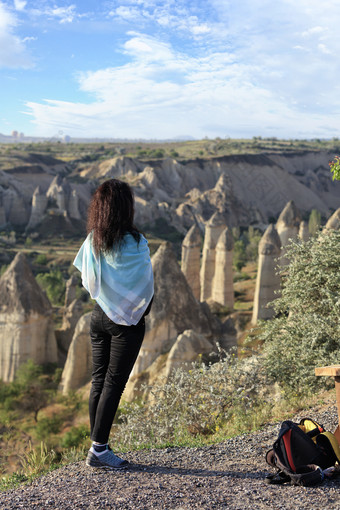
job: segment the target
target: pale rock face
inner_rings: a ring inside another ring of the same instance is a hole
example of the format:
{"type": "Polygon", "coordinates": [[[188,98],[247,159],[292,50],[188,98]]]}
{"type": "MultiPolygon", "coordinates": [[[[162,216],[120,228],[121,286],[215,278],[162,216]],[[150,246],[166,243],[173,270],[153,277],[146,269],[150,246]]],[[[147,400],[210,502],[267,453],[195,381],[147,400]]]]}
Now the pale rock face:
{"type": "Polygon", "coordinates": [[[35,190],[32,199],[32,205],[30,218],[26,229],[29,230],[33,229],[41,222],[42,218],[46,211],[47,205],[48,200],[45,193],[42,193],[39,185],[35,190]]]}
{"type": "Polygon", "coordinates": [[[221,323],[211,315],[209,310],[196,300],[177,262],[175,254],[170,243],[163,243],[152,258],[155,286],[154,301],[149,315],[146,319],[146,332],[140,353],[133,371],[133,375],[140,373],[148,367],[161,354],[168,352],[175,342],[179,334],[188,329],[192,329],[196,332],[211,338],[215,335],[222,337],[223,335],[221,323]]]}
{"type": "Polygon", "coordinates": [[[201,295],[200,297],[201,301],[205,301],[211,297],[212,293],[212,282],[215,272],[215,267],[216,245],[220,235],[226,227],[224,218],[221,214],[216,212],[213,215],[206,225],[203,248],[202,259],[202,263],[200,273],[201,295]]]}
{"type": "Polygon", "coordinates": [[[76,298],[76,291],[78,279],[74,274],[73,276],[72,276],[68,279],[66,283],[65,296],[65,307],[68,307],[76,298]]]}
{"type": "Polygon", "coordinates": [[[62,325],[60,329],[55,330],[55,334],[57,342],[58,352],[58,362],[59,366],[64,366],[67,356],[68,350],[70,346],[76,325],[78,321],[82,315],[83,309],[81,301],[77,299],[75,299],[65,307],[63,314],[63,320],[62,325]]]}
{"type": "Polygon", "coordinates": [[[182,246],[181,269],[186,278],[187,281],[190,286],[195,297],[198,301],[200,298],[200,268],[201,246],[201,234],[198,226],[195,224],[190,228],[183,241],[182,246]]]}
{"type": "Polygon", "coordinates": [[[0,280],[0,378],[4,381],[13,381],[17,370],[20,365],[31,359],[37,364],[52,363],[57,363],[57,345],[53,328],[52,316],[52,308],[46,296],[40,288],[35,279],[24,254],[18,253],[0,280]]]}
{"type": "Polygon", "coordinates": [[[308,222],[304,221],[301,221],[299,229],[299,238],[303,241],[305,242],[308,241],[310,236],[309,231],[308,222]]]}
{"type": "Polygon", "coordinates": [[[81,216],[79,210],[79,199],[78,194],[76,190],[72,190],[69,200],[68,209],[68,213],[70,217],[71,218],[79,220],[81,219],[81,216]]]}
{"type": "Polygon", "coordinates": [[[289,243],[289,239],[297,239],[299,232],[299,228],[301,221],[301,215],[295,204],[293,200],[290,200],[286,205],[280,215],[276,224],[276,230],[279,235],[282,247],[280,265],[289,265],[289,260],[285,256],[285,248],[289,243]]]}
{"type": "Polygon", "coordinates": [[[324,228],[327,229],[339,230],[340,228],[340,208],[338,208],[328,220],[324,228]]]}
{"type": "Polygon", "coordinates": [[[276,224],[276,229],[280,237],[281,243],[283,247],[287,245],[290,238],[295,238],[298,236],[301,219],[301,215],[299,211],[296,207],[294,202],[292,200],[287,203],[285,207],[281,213],[276,224]]]}
{"type": "Polygon", "coordinates": [[[65,193],[62,187],[60,187],[62,186],[58,187],[56,196],[57,206],[60,211],[66,211],[66,200],[65,193]]]}
{"type": "Polygon", "coordinates": [[[231,310],[233,310],[234,304],[233,273],[233,249],[234,245],[232,233],[227,227],[221,234],[216,245],[215,270],[212,288],[212,299],[223,306],[227,306],[231,310]]]}
{"type": "Polygon", "coordinates": [[[270,224],[264,234],[259,244],[259,253],[258,270],[255,290],[252,323],[256,324],[259,319],[268,319],[272,318],[274,313],[272,308],[266,308],[266,305],[278,296],[274,293],[280,289],[280,277],[276,273],[276,267],[277,265],[276,258],[280,256],[281,244],[280,238],[273,224],[270,224]]]}
{"type": "Polygon", "coordinates": [[[214,347],[210,341],[203,335],[191,330],[187,330],[180,334],[175,343],[171,349],[168,356],[165,368],[165,376],[168,380],[172,371],[181,367],[189,369],[192,363],[197,360],[198,356],[201,354],[209,354],[213,351],[214,347]]]}
{"type": "Polygon", "coordinates": [[[70,391],[77,389],[89,382],[91,378],[92,364],[92,359],[90,335],[90,329],[91,311],[81,317],[77,323],[67,357],[60,384],[60,388],[65,395],[70,391]]]}

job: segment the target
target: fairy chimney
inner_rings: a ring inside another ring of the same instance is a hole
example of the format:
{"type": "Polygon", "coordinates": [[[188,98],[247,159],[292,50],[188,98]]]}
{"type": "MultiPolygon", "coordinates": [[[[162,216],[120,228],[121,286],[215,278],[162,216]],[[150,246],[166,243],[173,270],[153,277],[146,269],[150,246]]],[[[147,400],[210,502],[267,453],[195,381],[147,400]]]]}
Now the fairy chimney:
{"type": "Polygon", "coordinates": [[[72,190],[71,194],[70,195],[68,207],[68,213],[70,217],[70,218],[80,220],[81,216],[79,210],[79,198],[78,194],[76,190],[72,190]]]}
{"type": "Polygon", "coordinates": [[[233,273],[232,269],[233,261],[233,249],[234,245],[232,233],[228,227],[223,230],[223,231],[219,237],[216,246],[215,271],[212,288],[212,299],[216,302],[224,306],[226,306],[232,311],[234,304],[233,273]]]}
{"type": "Polygon", "coordinates": [[[200,298],[200,264],[201,242],[201,236],[199,228],[196,224],[190,228],[185,237],[182,244],[182,248],[181,267],[182,271],[185,276],[187,281],[190,286],[195,297],[198,301],[200,298]]]}
{"type": "Polygon", "coordinates": [[[280,256],[281,244],[280,238],[273,224],[270,224],[266,230],[259,244],[258,253],[259,251],[258,270],[255,290],[252,323],[256,324],[259,319],[268,319],[272,318],[274,312],[272,308],[268,308],[265,306],[276,298],[275,292],[280,289],[280,277],[276,273],[276,267],[277,265],[276,258],[280,256]]]}
{"type": "Polygon", "coordinates": [[[134,375],[143,371],[161,354],[167,353],[175,343],[179,334],[186,330],[192,329],[210,339],[215,337],[223,340],[224,335],[220,321],[213,316],[206,304],[199,303],[195,298],[189,285],[179,266],[173,249],[170,243],[166,242],[162,244],[152,258],[155,290],[154,299],[150,313],[147,318],[145,336],[140,353],[133,370],[134,375]]]}
{"type": "Polygon", "coordinates": [[[18,253],[0,280],[0,379],[7,382],[13,380],[20,365],[31,359],[37,364],[52,363],[57,363],[57,348],[52,319],[52,307],[44,292],[40,288],[23,253],[18,253]]]}
{"type": "Polygon", "coordinates": [[[335,230],[339,230],[340,226],[340,208],[338,208],[328,220],[324,228],[329,230],[330,229],[335,230]]]}
{"type": "Polygon", "coordinates": [[[295,204],[293,199],[286,204],[280,215],[276,224],[276,229],[278,234],[280,238],[282,248],[281,252],[281,256],[280,265],[286,265],[290,262],[285,256],[285,248],[289,243],[289,239],[297,239],[299,232],[299,228],[301,220],[301,215],[295,204]]]}
{"type": "Polygon", "coordinates": [[[26,228],[28,230],[32,230],[41,222],[42,218],[45,213],[47,206],[48,199],[45,193],[42,193],[39,185],[35,190],[32,197],[32,205],[30,218],[28,224],[26,228]]]}
{"type": "Polygon", "coordinates": [[[216,245],[220,235],[226,226],[225,223],[224,218],[219,212],[215,212],[206,225],[203,248],[202,259],[202,263],[200,273],[201,297],[200,296],[201,301],[205,301],[211,297],[212,293],[212,282],[215,272],[215,267],[216,245]]]}
{"type": "Polygon", "coordinates": [[[305,221],[301,221],[299,228],[299,232],[298,236],[301,240],[305,242],[308,241],[310,236],[309,231],[308,223],[305,221]]]}

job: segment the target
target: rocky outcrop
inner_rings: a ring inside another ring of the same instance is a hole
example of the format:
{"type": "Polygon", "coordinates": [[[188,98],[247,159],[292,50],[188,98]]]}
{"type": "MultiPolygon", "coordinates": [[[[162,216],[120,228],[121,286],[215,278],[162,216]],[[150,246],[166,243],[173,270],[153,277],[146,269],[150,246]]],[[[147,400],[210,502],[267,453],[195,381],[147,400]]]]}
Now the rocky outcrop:
{"type": "Polygon", "coordinates": [[[206,225],[205,230],[202,258],[202,263],[200,273],[201,297],[200,296],[201,301],[205,301],[211,297],[212,293],[212,283],[215,272],[215,267],[216,245],[220,235],[226,226],[224,216],[216,212],[213,215],[206,225]]]}
{"type": "Polygon", "coordinates": [[[21,227],[27,224],[28,211],[26,207],[24,199],[22,195],[16,192],[13,192],[12,199],[8,215],[8,222],[12,225],[16,227],[21,227]]]}
{"type": "Polygon", "coordinates": [[[60,386],[61,391],[65,394],[72,390],[77,389],[89,382],[91,377],[92,365],[92,360],[90,336],[90,326],[91,312],[82,316],[79,320],[76,326],[70,347],[69,348],[66,362],[63,371],[60,386]]]}
{"type": "Polygon", "coordinates": [[[28,230],[32,230],[41,222],[42,218],[46,211],[47,205],[48,200],[46,194],[42,192],[39,185],[35,190],[32,199],[32,203],[30,219],[26,228],[28,230]]]}
{"type": "Polygon", "coordinates": [[[289,239],[295,239],[298,237],[301,220],[301,216],[300,212],[297,208],[293,200],[290,200],[286,205],[282,211],[280,215],[276,224],[276,229],[278,234],[280,238],[282,248],[281,253],[281,257],[280,264],[285,265],[289,264],[289,260],[285,256],[285,248],[289,243],[289,239]]]}
{"type": "Polygon", "coordinates": [[[200,298],[200,269],[201,247],[202,240],[200,230],[198,226],[194,224],[187,233],[182,243],[181,269],[188,283],[192,290],[193,294],[198,301],[200,298]]]}
{"type": "Polygon", "coordinates": [[[232,234],[228,226],[221,234],[218,239],[216,246],[215,271],[212,286],[212,300],[228,308],[232,312],[234,305],[233,273],[233,251],[234,243],[232,234]]]}
{"type": "Polygon", "coordinates": [[[57,363],[57,347],[51,314],[53,309],[46,296],[37,283],[24,254],[18,253],[0,280],[0,379],[12,382],[20,365],[31,359],[37,364],[52,363],[57,363]]]}
{"type": "Polygon", "coordinates": [[[301,221],[299,228],[299,232],[298,236],[301,240],[305,242],[308,241],[310,236],[308,222],[306,221],[301,221]]]}
{"type": "Polygon", "coordinates": [[[146,322],[146,332],[142,348],[132,374],[137,374],[149,367],[159,355],[169,352],[176,341],[178,336],[186,330],[193,330],[197,333],[203,335],[212,343],[217,340],[228,345],[235,343],[235,337],[225,330],[219,320],[212,315],[207,305],[199,303],[195,298],[177,262],[175,254],[170,243],[163,243],[152,258],[155,284],[155,290],[154,301],[149,315],[146,322]]]}
{"type": "Polygon", "coordinates": [[[79,198],[78,194],[76,190],[72,190],[69,200],[68,209],[69,214],[70,218],[76,219],[79,220],[81,219],[81,215],[79,209],[79,198]]]}
{"type": "Polygon", "coordinates": [[[165,378],[169,378],[172,371],[181,368],[189,369],[194,361],[196,361],[199,355],[209,354],[214,350],[214,346],[205,336],[198,333],[193,330],[187,330],[179,335],[175,343],[169,352],[166,363],[164,373],[165,378]]]}
{"type": "Polygon", "coordinates": [[[340,208],[338,208],[328,220],[324,228],[326,229],[339,230],[340,228],[340,208]]]}
{"type": "Polygon", "coordinates": [[[269,319],[273,317],[273,309],[267,307],[267,304],[272,301],[278,296],[274,293],[280,289],[280,277],[276,274],[277,258],[280,254],[281,248],[281,243],[280,238],[273,224],[270,224],[266,230],[259,244],[258,253],[259,251],[258,269],[254,299],[252,322],[255,325],[259,319],[269,319]]]}
{"type": "Polygon", "coordinates": [[[72,302],[65,306],[63,313],[63,317],[62,326],[54,331],[56,336],[58,351],[58,365],[63,367],[67,358],[69,348],[72,340],[76,325],[83,313],[83,309],[82,302],[75,298],[72,302]]]}

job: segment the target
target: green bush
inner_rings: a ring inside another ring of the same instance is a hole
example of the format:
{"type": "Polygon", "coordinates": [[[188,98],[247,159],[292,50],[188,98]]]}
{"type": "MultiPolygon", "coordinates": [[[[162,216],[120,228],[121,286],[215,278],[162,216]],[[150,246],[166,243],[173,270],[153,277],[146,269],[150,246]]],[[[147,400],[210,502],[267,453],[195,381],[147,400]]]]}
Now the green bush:
{"type": "Polygon", "coordinates": [[[66,286],[65,281],[61,272],[59,269],[53,269],[47,273],[40,273],[35,277],[38,283],[46,293],[51,303],[55,306],[62,306],[64,302],[65,290],[66,286]]]}
{"type": "Polygon", "coordinates": [[[85,439],[86,439],[90,436],[90,432],[87,426],[83,425],[77,427],[73,427],[67,432],[66,432],[62,439],[61,444],[63,448],[66,448],[77,447],[83,443],[85,439]]]}
{"type": "Polygon", "coordinates": [[[234,352],[224,353],[221,360],[213,364],[206,365],[199,363],[193,364],[191,370],[178,369],[173,372],[167,382],[154,385],[149,389],[151,396],[149,403],[131,403],[120,414],[121,425],[114,425],[115,430],[113,440],[117,445],[131,448],[152,445],[162,445],[182,441],[191,436],[215,434],[227,422],[237,416],[253,414],[255,409],[260,405],[263,382],[261,363],[255,358],[244,360],[239,360],[234,352]]]}
{"type": "Polygon", "coordinates": [[[340,319],[340,231],[330,231],[326,233],[320,233],[304,244],[294,240],[287,248],[286,255],[290,261],[290,266],[281,269],[282,289],[281,296],[271,304],[276,312],[275,318],[260,325],[258,339],[264,341],[264,357],[266,370],[271,380],[276,381],[285,388],[298,394],[324,387],[332,381],[314,376],[314,367],[339,363],[340,319]]]}
{"type": "Polygon", "coordinates": [[[46,417],[40,418],[35,428],[37,436],[41,439],[45,440],[52,434],[57,434],[60,432],[62,424],[62,416],[53,415],[52,417],[46,417]]]}
{"type": "Polygon", "coordinates": [[[46,265],[47,263],[47,258],[45,254],[44,253],[39,253],[35,259],[35,263],[41,265],[46,265]]]}

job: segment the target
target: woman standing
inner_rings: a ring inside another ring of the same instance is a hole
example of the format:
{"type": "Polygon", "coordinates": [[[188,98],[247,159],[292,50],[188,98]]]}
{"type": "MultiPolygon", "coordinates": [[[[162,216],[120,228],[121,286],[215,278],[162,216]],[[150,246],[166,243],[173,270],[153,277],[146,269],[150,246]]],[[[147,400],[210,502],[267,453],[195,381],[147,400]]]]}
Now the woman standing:
{"type": "Polygon", "coordinates": [[[94,193],[88,211],[87,230],[88,234],[74,261],[74,265],[82,272],[82,284],[96,302],[91,318],[90,334],[91,338],[93,365],[91,390],[89,400],[89,409],[92,445],[85,462],[89,466],[110,469],[121,469],[129,464],[114,454],[108,444],[109,435],[121,396],[138,355],[145,333],[144,317],[149,312],[153,296],[153,276],[149,250],[147,241],[134,225],[134,200],[132,190],[127,183],[112,178],[104,183],[94,193]]]}

